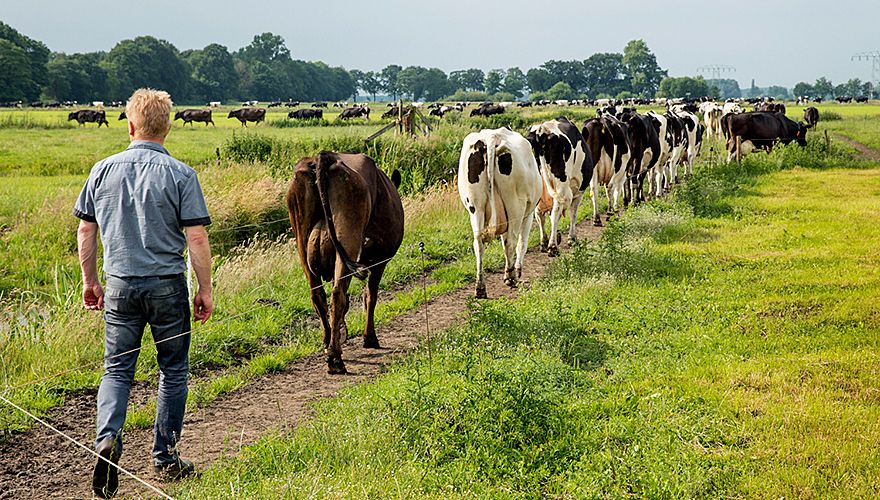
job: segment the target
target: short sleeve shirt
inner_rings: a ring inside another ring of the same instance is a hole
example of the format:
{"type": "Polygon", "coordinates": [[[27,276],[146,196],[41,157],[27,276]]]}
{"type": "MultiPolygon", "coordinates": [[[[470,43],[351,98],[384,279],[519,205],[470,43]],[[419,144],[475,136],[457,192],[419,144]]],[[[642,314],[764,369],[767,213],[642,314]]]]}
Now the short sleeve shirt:
{"type": "Polygon", "coordinates": [[[209,225],[211,221],[196,173],[191,167],[173,158],[161,144],[148,141],[133,141],[126,150],[99,162],[93,167],[74,208],[74,215],[84,220],[98,223],[104,252],[104,272],[109,275],[124,277],[162,276],[183,273],[187,267],[183,257],[186,241],[183,229],[188,226],[209,225]]]}

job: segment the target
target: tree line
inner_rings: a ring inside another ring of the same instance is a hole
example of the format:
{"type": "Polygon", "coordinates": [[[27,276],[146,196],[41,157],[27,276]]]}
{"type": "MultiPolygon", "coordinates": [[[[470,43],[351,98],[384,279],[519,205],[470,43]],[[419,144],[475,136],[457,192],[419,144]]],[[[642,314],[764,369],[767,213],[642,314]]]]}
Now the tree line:
{"type": "Polygon", "coordinates": [[[50,100],[87,102],[99,100],[125,100],[135,88],[148,87],[167,89],[178,102],[199,102],[255,99],[260,101],[291,100],[309,101],[350,99],[359,91],[375,99],[379,95],[416,100],[512,101],[528,95],[531,100],[591,98],[713,97],[717,98],[770,96],[783,98],[804,95],[827,97],[838,95],[871,95],[870,83],[862,83],[857,78],[836,86],[822,77],[812,85],[801,82],[790,93],[783,87],[741,89],[733,79],[706,80],[701,77],[670,77],[643,40],[629,41],[621,53],[596,53],[583,60],[550,60],[538,67],[524,71],[518,67],[484,70],[475,68],[445,72],[439,69],[391,64],[378,71],[348,70],[323,63],[295,59],[281,36],[271,33],[256,35],[249,45],[234,51],[215,43],[200,49],[180,51],[169,42],[148,35],[122,41],[106,52],[76,53],[53,53],[41,41],[33,40],[0,21],[0,102],[50,100]]]}

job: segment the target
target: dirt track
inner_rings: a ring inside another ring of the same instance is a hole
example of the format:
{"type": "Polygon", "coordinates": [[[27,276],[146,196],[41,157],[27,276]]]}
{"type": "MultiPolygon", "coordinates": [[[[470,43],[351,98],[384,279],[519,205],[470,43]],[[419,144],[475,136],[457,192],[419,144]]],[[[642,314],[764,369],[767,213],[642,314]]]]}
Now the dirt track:
{"type": "MultiPolygon", "coordinates": [[[[324,355],[317,353],[292,363],[282,372],[263,377],[235,392],[222,396],[210,404],[187,415],[181,447],[183,456],[194,461],[202,471],[220,457],[233,455],[268,431],[295,425],[308,417],[310,401],[335,395],[343,386],[361,382],[377,375],[395,358],[412,350],[425,333],[425,305],[399,317],[378,331],[382,350],[362,349],[359,337],[345,343],[343,356],[350,374],[346,376],[327,376],[324,355]]],[[[91,498],[91,472],[94,462],[93,457],[43,427],[36,427],[0,444],[0,498],[91,498]]],[[[96,390],[68,397],[64,406],[52,411],[49,422],[81,442],[91,445],[94,439],[95,403],[96,390]]],[[[131,431],[125,434],[125,448],[120,465],[150,482],[156,482],[151,466],[152,429],[131,431]]],[[[430,330],[434,332],[446,329],[462,319],[466,313],[466,299],[473,295],[473,286],[432,299],[428,304],[430,330]]],[[[545,273],[552,259],[532,248],[526,258],[523,278],[525,286],[545,273]]],[[[490,273],[486,279],[489,298],[515,295],[516,291],[505,286],[500,273],[490,273]]],[[[120,495],[138,497],[151,496],[150,491],[130,478],[120,475],[120,495]]],[[[141,383],[132,390],[132,403],[146,401],[156,389],[141,383]]],[[[579,238],[597,239],[602,228],[592,227],[587,219],[578,226],[579,238]]]]}

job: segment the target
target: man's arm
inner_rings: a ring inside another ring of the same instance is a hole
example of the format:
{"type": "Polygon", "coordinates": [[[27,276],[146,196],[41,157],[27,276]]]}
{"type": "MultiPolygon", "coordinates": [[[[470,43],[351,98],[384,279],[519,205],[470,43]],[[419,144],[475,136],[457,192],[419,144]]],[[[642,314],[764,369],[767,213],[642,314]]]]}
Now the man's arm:
{"type": "Polygon", "coordinates": [[[79,258],[82,271],[83,287],[83,303],[87,310],[101,310],[104,305],[104,293],[98,277],[97,266],[97,240],[98,224],[81,219],[78,229],[77,236],[79,258]]]}
{"type": "Polygon", "coordinates": [[[211,272],[212,268],[211,253],[207,233],[203,225],[185,227],[190,259],[197,278],[199,288],[193,302],[193,317],[204,324],[209,318],[213,311],[211,272]]]}

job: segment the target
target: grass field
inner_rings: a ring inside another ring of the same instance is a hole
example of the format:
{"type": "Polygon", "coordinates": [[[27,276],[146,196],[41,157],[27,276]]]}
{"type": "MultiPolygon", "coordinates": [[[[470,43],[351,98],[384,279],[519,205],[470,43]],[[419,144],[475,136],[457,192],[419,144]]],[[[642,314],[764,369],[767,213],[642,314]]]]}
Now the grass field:
{"type": "Polygon", "coordinates": [[[880,455],[874,445],[880,438],[880,364],[878,233],[873,229],[880,204],[880,169],[779,169],[776,163],[752,155],[743,166],[704,167],[673,199],[628,212],[597,244],[584,245],[558,265],[552,276],[517,300],[473,303],[471,321],[434,342],[432,358],[422,354],[400,363],[375,382],[347,389],[340,397],[316,404],[314,421],[286,433],[269,436],[174,492],[183,498],[415,497],[702,498],[734,497],[781,498],[876,497],[880,492],[880,455]]]}
{"type": "MultiPolygon", "coordinates": [[[[824,129],[880,149],[880,106],[827,104],[818,107],[842,118],[821,122],[808,149],[789,148],[747,157],[742,169],[709,161],[670,199],[630,212],[595,245],[585,245],[558,263],[552,276],[516,301],[474,302],[470,321],[437,339],[431,360],[419,354],[395,364],[383,378],[316,405],[314,421],[287,434],[270,436],[175,492],[184,497],[287,497],[318,496],[829,497],[876,496],[878,421],[877,347],[877,217],[880,168],[850,159],[844,147],[824,145],[824,129]]],[[[203,405],[320,348],[302,273],[286,230],[284,195],[294,161],[323,147],[365,149],[362,139],[379,128],[381,123],[289,128],[271,125],[283,112],[247,132],[217,111],[219,127],[174,127],[167,143],[170,152],[197,168],[215,224],[211,226],[217,310],[214,322],[193,336],[191,405],[203,405]],[[259,157],[234,156],[242,144],[259,152],[259,157]]],[[[110,111],[111,129],[65,127],[66,111],[0,111],[0,388],[37,381],[46,374],[101,360],[102,321],[80,308],[80,281],[71,208],[92,163],[127,146],[127,130],[110,111]]],[[[426,242],[431,297],[467,285],[474,275],[470,231],[456,192],[432,185],[454,173],[461,137],[470,129],[510,122],[517,128],[564,113],[579,121],[594,114],[592,108],[518,110],[495,120],[447,119],[430,139],[410,143],[387,137],[369,151],[385,167],[405,169],[407,236],[382,285],[397,294],[377,310],[382,323],[422,303],[423,295],[400,290],[423,274],[418,242],[426,242]]],[[[12,392],[12,397],[40,415],[63,403],[65,394],[97,386],[101,370],[93,367],[12,392]]],[[[26,428],[31,422],[4,407],[0,411],[0,433],[26,428]]],[[[153,408],[149,403],[130,412],[128,427],[151,426],[153,408]]],[[[146,348],[136,378],[155,380],[155,350],[146,348]]],[[[501,261],[499,245],[491,245],[490,266],[501,261]]],[[[362,316],[352,314],[350,331],[361,329],[362,316]]],[[[798,119],[803,109],[789,106],[789,115],[798,119]]]]}

